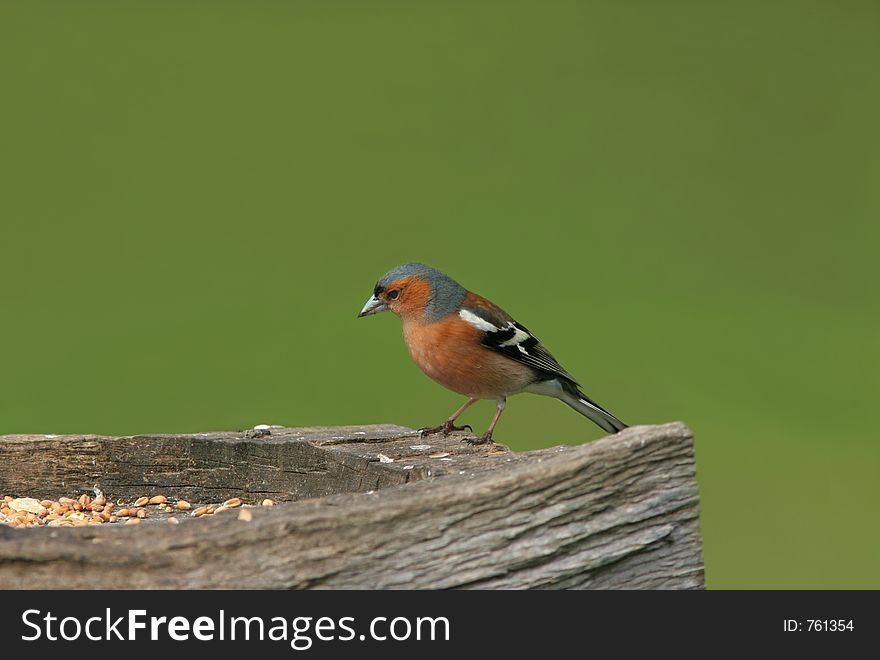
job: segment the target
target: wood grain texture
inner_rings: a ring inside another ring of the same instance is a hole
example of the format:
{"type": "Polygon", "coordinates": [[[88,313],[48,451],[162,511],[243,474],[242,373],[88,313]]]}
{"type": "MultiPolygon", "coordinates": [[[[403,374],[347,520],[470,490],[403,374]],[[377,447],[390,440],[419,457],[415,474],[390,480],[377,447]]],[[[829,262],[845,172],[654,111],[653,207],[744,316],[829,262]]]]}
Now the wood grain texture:
{"type": "Polygon", "coordinates": [[[274,429],[268,438],[247,438],[242,432],[117,438],[89,436],[0,436],[0,494],[55,497],[97,484],[112,497],[161,494],[218,501],[235,495],[254,502],[265,495],[286,502],[276,507],[252,507],[252,521],[240,521],[233,512],[166,525],[12,529],[0,525],[0,588],[702,588],[704,584],[692,434],[683,423],[631,428],[587,445],[513,454],[502,447],[472,447],[461,443],[462,436],[420,438],[409,429],[389,425],[316,429],[274,429]]]}

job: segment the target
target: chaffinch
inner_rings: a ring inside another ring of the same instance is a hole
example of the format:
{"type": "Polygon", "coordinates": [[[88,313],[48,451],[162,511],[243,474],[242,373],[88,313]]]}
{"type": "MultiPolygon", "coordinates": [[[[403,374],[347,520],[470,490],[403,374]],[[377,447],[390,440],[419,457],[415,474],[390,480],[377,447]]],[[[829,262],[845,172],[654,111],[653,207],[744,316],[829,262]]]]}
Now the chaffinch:
{"type": "Polygon", "coordinates": [[[455,426],[454,422],[471,405],[481,399],[494,399],[497,403],[496,411],[485,435],[467,442],[478,444],[491,442],[494,429],[505,406],[507,396],[518,392],[530,392],[557,398],[612,434],[627,426],[585,395],[573,377],[563,369],[550,353],[531,332],[490,301],[469,291],[440,271],[420,263],[408,263],[393,269],[380,278],[370,298],[358,314],[358,318],[386,311],[394,311],[402,320],[404,338],[413,360],[428,376],[449,389],[468,397],[467,401],[438,427],[421,429],[423,435],[440,432],[445,435],[470,426],[455,426]]]}

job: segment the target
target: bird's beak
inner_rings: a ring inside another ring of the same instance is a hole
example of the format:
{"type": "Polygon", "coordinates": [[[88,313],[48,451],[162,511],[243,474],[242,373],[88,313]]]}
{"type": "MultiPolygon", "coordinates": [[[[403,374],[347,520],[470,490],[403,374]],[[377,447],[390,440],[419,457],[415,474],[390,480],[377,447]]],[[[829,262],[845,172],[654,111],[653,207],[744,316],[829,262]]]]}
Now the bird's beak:
{"type": "Polygon", "coordinates": [[[374,296],[371,296],[358,315],[358,318],[390,310],[389,306],[374,296]]]}

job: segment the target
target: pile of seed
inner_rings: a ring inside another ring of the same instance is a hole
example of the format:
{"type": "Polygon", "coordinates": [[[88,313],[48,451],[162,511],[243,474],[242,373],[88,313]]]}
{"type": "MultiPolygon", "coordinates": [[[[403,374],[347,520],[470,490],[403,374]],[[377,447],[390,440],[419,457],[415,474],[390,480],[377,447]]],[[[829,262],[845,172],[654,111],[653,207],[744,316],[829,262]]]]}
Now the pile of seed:
{"type": "MultiPolygon", "coordinates": [[[[96,490],[93,498],[86,493],[76,498],[61,497],[55,500],[5,496],[0,504],[0,523],[13,527],[36,527],[41,526],[58,527],[107,524],[113,523],[138,524],[150,516],[151,509],[155,514],[172,514],[166,521],[171,524],[179,524],[178,515],[187,515],[194,517],[218,514],[231,509],[250,506],[242,502],[241,498],[234,497],[222,503],[196,506],[185,500],[179,499],[172,501],[163,495],[143,496],[128,505],[122,500],[108,501],[100,490],[96,490]]],[[[241,520],[251,520],[251,513],[243,508],[238,515],[241,520]]],[[[269,498],[261,501],[261,506],[272,506],[276,503],[269,498]]]]}

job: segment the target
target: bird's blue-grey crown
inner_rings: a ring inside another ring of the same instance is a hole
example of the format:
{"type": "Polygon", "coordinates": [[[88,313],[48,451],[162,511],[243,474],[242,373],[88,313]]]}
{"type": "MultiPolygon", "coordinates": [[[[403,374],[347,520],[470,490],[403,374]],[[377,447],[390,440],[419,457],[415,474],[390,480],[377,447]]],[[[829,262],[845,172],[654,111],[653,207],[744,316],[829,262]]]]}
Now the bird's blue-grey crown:
{"type": "Polygon", "coordinates": [[[454,280],[435,268],[419,263],[408,263],[399,266],[389,271],[380,278],[376,286],[377,291],[384,290],[389,285],[397,280],[415,275],[426,281],[430,290],[424,313],[424,320],[429,321],[436,321],[459,308],[467,293],[466,289],[454,280]]]}

